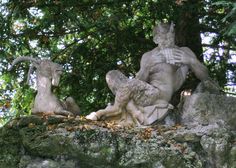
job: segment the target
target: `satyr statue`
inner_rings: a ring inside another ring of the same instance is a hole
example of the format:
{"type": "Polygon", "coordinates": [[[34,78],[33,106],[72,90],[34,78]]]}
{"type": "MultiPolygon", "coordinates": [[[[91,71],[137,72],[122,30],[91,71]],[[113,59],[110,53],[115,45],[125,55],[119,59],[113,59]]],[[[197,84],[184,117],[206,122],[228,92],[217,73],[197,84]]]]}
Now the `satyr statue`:
{"type": "Polygon", "coordinates": [[[63,67],[60,65],[49,60],[42,60],[34,58],[28,57],[17,57],[13,62],[9,70],[11,70],[15,64],[16,64],[23,61],[30,61],[32,64],[28,73],[28,81],[33,69],[36,68],[36,75],[37,93],[32,111],[32,114],[49,114],[70,115],[78,115],[80,111],[79,107],[78,106],[75,102],[73,98],[69,97],[63,102],[58,99],[52,92],[52,86],[58,86],[60,79],[60,77],[63,71],[63,67]]]}
{"type": "Polygon", "coordinates": [[[115,96],[115,101],[113,105],[109,105],[104,109],[89,114],[86,118],[91,120],[108,119],[113,119],[122,125],[130,124],[143,125],[149,125],[157,121],[163,120],[168,113],[169,109],[174,108],[169,102],[171,100],[173,93],[181,87],[186,78],[189,69],[194,72],[197,78],[203,81],[209,79],[207,68],[199,62],[194,53],[187,47],[179,47],[175,45],[175,39],[174,24],[160,23],[153,30],[153,41],[159,46],[144,54],[141,60],[140,68],[135,78],[131,79],[128,78],[119,71],[115,70],[108,72],[106,76],[106,80],[109,87],[115,96]]]}

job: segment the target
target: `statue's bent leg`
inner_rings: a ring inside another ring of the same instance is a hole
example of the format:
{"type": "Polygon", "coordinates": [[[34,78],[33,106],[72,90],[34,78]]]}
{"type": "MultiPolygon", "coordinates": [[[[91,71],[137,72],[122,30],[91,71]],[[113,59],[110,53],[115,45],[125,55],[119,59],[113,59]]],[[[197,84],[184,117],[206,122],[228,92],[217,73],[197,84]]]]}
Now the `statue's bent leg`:
{"type": "Polygon", "coordinates": [[[98,112],[93,112],[86,116],[86,119],[93,120],[95,121],[98,120],[103,117],[105,118],[108,117],[116,116],[122,113],[122,109],[117,107],[115,106],[117,105],[109,105],[104,109],[96,111],[98,112]]]}
{"type": "Polygon", "coordinates": [[[110,105],[105,108],[105,109],[97,111],[96,114],[97,118],[100,119],[102,117],[110,117],[118,115],[122,113],[125,109],[125,108],[129,101],[132,90],[130,89],[128,85],[125,84],[118,89],[116,93],[114,105],[110,105]]]}
{"type": "Polygon", "coordinates": [[[120,86],[120,87],[116,92],[115,102],[113,106],[109,106],[105,109],[97,111],[96,115],[99,120],[102,117],[109,117],[118,115],[127,110],[129,110],[131,116],[135,117],[141,124],[144,120],[142,117],[142,113],[139,108],[136,107],[137,102],[142,106],[146,105],[144,104],[149,104],[153,102],[158,98],[159,94],[159,89],[155,88],[147,83],[136,79],[132,79],[120,86]]]}
{"type": "Polygon", "coordinates": [[[100,110],[96,112],[96,116],[99,118],[103,117],[107,118],[105,117],[110,117],[118,115],[122,113],[122,109],[118,107],[115,106],[117,105],[111,105],[113,106],[108,106],[108,107],[102,110],[100,110]]]}
{"type": "Polygon", "coordinates": [[[57,106],[55,109],[54,113],[58,115],[59,115],[70,116],[68,115],[72,116],[75,115],[73,113],[64,109],[60,106],[57,106]]]}
{"type": "Polygon", "coordinates": [[[135,123],[142,124],[143,124],[145,120],[144,117],[143,111],[135,104],[133,100],[131,100],[127,105],[126,110],[127,108],[127,111],[131,116],[135,123]],[[138,119],[138,123],[137,121],[138,119]]]}
{"type": "Polygon", "coordinates": [[[130,100],[131,98],[132,92],[136,91],[135,90],[135,86],[134,88],[133,85],[134,81],[132,79],[131,81],[123,84],[117,89],[115,99],[114,105],[110,105],[108,106],[104,109],[97,111],[97,112],[87,116],[86,118],[88,119],[97,120],[101,118],[102,117],[107,118],[105,117],[110,117],[118,115],[125,111],[126,106],[130,100]]]}
{"type": "Polygon", "coordinates": [[[86,116],[87,119],[94,120],[98,120],[101,118],[103,118],[115,116],[127,111],[131,116],[133,119],[138,120],[140,124],[144,122],[145,119],[143,117],[142,112],[138,106],[141,106],[143,107],[152,103],[155,102],[159,95],[160,90],[156,88],[155,88],[147,83],[136,79],[132,79],[127,82],[122,84],[116,91],[116,95],[114,105],[111,105],[106,108],[90,114],[90,115],[86,116]],[[137,107],[136,105],[137,103],[138,105],[137,107]]]}

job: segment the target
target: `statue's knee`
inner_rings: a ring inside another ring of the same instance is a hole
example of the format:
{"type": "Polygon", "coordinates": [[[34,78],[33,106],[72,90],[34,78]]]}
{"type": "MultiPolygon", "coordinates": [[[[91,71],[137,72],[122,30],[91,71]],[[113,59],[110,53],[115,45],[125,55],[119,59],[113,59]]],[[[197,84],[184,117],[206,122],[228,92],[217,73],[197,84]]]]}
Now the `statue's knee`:
{"type": "Polygon", "coordinates": [[[137,80],[135,79],[130,79],[127,83],[127,87],[131,87],[131,88],[135,86],[136,84],[137,86],[137,80]]]}

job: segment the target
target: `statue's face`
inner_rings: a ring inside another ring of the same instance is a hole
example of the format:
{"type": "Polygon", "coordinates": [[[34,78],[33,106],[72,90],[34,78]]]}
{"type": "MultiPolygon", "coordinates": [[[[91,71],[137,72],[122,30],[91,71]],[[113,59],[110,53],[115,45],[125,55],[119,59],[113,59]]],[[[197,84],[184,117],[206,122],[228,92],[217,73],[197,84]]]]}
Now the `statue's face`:
{"type": "Polygon", "coordinates": [[[63,73],[63,67],[61,65],[54,63],[53,64],[51,67],[52,73],[52,85],[54,86],[58,86],[60,81],[61,74],[63,73]]]}
{"type": "Polygon", "coordinates": [[[54,86],[58,86],[60,81],[60,76],[61,78],[62,71],[57,71],[53,73],[52,78],[52,85],[54,86]]]}
{"type": "Polygon", "coordinates": [[[153,38],[154,43],[157,44],[161,44],[165,42],[166,40],[167,42],[167,36],[168,35],[164,34],[157,33],[153,38]]]}
{"type": "Polygon", "coordinates": [[[153,39],[154,43],[159,45],[161,47],[170,47],[174,45],[175,44],[174,42],[175,36],[174,32],[173,27],[171,29],[171,26],[169,24],[164,23],[157,25],[153,30],[153,39]]]}
{"type": "Polygon", "coordinates": [[[166,34],[162,33],[164,34],[156,34],[153,38],[154,43],[159,45],[161,47],[169,47],[174,46],[175,42],[174,40],[174,36],[170,36],[167,32],[166,34]]]}

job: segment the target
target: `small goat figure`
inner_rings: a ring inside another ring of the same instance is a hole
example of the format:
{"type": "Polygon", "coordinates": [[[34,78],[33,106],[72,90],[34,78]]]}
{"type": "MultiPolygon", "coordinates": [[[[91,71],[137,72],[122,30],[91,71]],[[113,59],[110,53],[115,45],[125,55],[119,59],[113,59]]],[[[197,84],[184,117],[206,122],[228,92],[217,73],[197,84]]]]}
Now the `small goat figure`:
{"type": "Polygon", "coordinates": [[[17,57],[13,62],[9,70],[12,70],[13,66],[18,63],[24,61],[29,61],[33,64],[32,65],[29,70],[28,74],[28,78],[27,81],[29,80],[31,72],[32,72],[35,67],[36,69],[36,76],[37,90],[37,94],[35,98],[34,106],[32,110],[32,114],[44,114],[48,115],[49,114],[70,115],[77,115],[81,112],[78,106],[75,102],[73,98],[69,97],[64,101],[66,102],[61,102],[52,92],[51,90],[52,86],[57,86],[59,85],[60,77],[63,71],[63,67],[60,65],[49,60],[42,60],[30,57],[17,57]]]}

